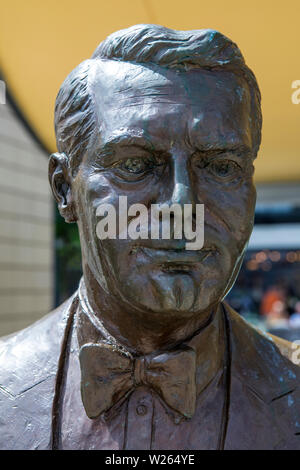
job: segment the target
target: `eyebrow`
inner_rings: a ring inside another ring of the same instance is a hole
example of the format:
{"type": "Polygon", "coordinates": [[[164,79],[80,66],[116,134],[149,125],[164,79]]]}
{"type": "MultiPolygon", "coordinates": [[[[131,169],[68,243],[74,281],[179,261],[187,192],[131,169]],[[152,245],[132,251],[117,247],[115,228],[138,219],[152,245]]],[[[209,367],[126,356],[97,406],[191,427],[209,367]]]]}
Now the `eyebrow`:
{"type": "Polygon", "coordinates": [[[107,156],[111,155],[115,147],[126,147],[133,146],[142,148],[146,150],[151,151],[155,150],[155,147],[153,143],[142,135],[123,134],[109,139],[105,142],[97,152],[98,156],[107,156]]]}
{"type": "MultiPolygon", "coordinates": [[[[107,157],[112,156],[115,148],[120,147],[139,147],[147,151],[161,151],[168,152],[167,148],[163,149],[162,147],[158,148],[157,143],[154,143],[143,135],[143,133],[134,135],[127,133],[106,139],[106,141],[97,152],[98,157],[107,157]]],[[[215,153],[220,154],[224,154],[228,152],[235,154],[237,156],[243,156],[246,154],[252,154],[252,149],[247,145],[238,142],[234,143],[234,142],[222,145],[216,142],[217,143],[211,143],[194,145],[196,152],[205,153],[206,155],[215,153]]]]}
{"type": "Polygon", "coordinates": [[[226,144],[223,146],[219,146],[221,145],[217,143],[215,144],[211,144],[197,145],[196,147],[198,152],[203,153],[209,154],[210,153],[217,153],[221,154],[224,153],[224,154],[229,152],[232,153],[236,154],[238,156],[243,156],[246,154],[250,154],[252,153],[252,149],[247,145],[239,143],[234,143],[226,144]]]}

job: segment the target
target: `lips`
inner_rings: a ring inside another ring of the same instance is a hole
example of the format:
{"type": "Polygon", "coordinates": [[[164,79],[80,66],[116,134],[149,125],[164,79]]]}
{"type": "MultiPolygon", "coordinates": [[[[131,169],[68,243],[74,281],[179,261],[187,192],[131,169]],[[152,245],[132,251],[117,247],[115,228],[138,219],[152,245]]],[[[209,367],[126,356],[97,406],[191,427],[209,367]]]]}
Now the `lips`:
{"type": "MultiPolygon", "coordinates": [[[[152,261],[161,266],[162,270],[171,272],[172,271],[188,271],[197,267],[198,264],[202,262],[211,255],[215,255],[219,253],[217,249],[214,245],[204,247],[200,250],[187,250],[182,248],[182,244],[178,244],[176,240],[173,241],[176,243],[170,243],[170,240],[166,240],[167,243],[161,243],[165,240],[159,240],[157,244],[151,246],[139,245],[132,250],[137,253],[139,252],[143,254],[152,261]]],[[[183,244],[185,247],[185,242],[183,244]]]]}

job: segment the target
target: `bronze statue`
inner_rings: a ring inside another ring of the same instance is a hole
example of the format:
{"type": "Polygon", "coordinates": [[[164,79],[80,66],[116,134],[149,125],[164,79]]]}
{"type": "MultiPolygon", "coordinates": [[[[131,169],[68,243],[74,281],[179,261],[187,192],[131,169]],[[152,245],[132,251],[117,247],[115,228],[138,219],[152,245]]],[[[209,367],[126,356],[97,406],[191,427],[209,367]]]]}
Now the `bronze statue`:
{"type": "Polygon", "coordinates": [[[246,65],[239,48],[230,40],[215,30],[176,31],[154,25],[138,25],[111,35],[98,46],[91,59],[84,61],[67,77],[56,98],[55,121],[58,152],[50,157],[49,179],[59,209],[66,222],[77,222],[81,241],[83,277],[75,295],[43,319],[26,329],[2,339],[0,353],[0,448],[7,449],[300,449],[300,422],[299,367],[290,360],[291,345],[284,340],[256,331],[223,301],[236,279],[253,225],[256,194],[253,182],[253,162],[259,149],[261,134],[260,92],[255,77],[246,65]],[[185,250],[185,240],[140,238],[98,238],[96,207],[104,202],[118,208],[119,196],[126,196],[129,204],[143,204],[149,211],[152,204],[204,205],[204,246],[199,250],[185,250]]]}

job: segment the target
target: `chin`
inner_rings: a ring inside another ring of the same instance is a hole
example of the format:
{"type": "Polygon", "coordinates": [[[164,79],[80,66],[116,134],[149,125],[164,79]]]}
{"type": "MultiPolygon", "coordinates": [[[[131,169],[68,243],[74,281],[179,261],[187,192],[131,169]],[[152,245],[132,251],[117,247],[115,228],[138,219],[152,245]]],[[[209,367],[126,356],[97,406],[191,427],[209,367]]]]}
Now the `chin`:
{"type": "Polygon", "coordinates": [[[134,306],[140,311],[151,312],[156,315],[157,314],[163,318],[165,316],[177,318],[181,317],[190,318],[204,311],[206,311],[216,302],[211,302],[211,299],[216,300],[217,292],[213,285],[211,289],[207,290],[206,283],[199,283],[198,279],[186,273],[168,274],[162,272],[158,272],[138,279],[127,279],[126,286],[122,290],[122,295],[128,303],[134,306]]]}

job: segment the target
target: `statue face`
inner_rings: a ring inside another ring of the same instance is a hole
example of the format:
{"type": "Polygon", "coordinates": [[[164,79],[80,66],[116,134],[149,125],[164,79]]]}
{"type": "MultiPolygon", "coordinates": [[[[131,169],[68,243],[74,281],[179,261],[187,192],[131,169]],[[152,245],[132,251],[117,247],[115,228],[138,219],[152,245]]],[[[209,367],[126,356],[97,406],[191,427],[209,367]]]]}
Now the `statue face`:
{"type": "Polygon", "coordinates": [[[100,64],[93,90],[99,125],[89,151],[84,155],[77,174],[72,183],[72,194],[75,202],[83,257],[83,266],[88,265],[97,280],[108,292],[137,308],[160,315],[191,316],[205,311],[222,299],[234,281],[252,228],[256,194],[252,179],[250,95],[245,83],[230,72],[194,69],[187,72],[113,61],[100,64]],[[185,240],[142,240],[97,239],[96,228],[99,219],[96,215],[96,209],[102,202],[114,205],[118,214],[119,196],[127,196],[128,205],[142,202],[148,209],[154,203],[204,204],[204,247],[197,251],[185,250],[185,240]]]}

